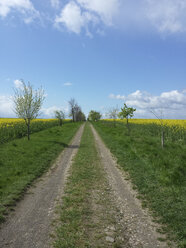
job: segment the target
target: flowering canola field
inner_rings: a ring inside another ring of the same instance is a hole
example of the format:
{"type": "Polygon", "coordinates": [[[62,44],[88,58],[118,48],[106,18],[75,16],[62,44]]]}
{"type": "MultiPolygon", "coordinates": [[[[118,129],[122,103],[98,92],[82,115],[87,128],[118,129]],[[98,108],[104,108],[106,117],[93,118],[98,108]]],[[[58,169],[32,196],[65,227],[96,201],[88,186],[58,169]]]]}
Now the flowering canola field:
{"type": "MultiPolygon", "coordinates": [[[[161,120],[155,119],[131,119],[130,118],[129,123],[137,125],[139,128],[143,129],[144,132],[148,132],[147,131],[151,133],[151,135],[159,135],[162,131],[163,130],[166,137],[166,139],[168,139],[174,141],[181,141],[186,142],[186,120],[175,120],[165,119],[161,120]]],[[[119,119],[114,120],[118,123],[122,123],[126,124],[126,119],[123,120],[119,119]]],[[[105,122],[104,121],[108,123],[111,122],[113,122],[113,119],[105,119],[101,121],[105,122]]]]}
{"type": "MultiPolygon", "coordinates": [[[[7,126],[12,125],[16,125],[18,123],[24,123],[24,120],[23,119],[13,118],[0,118],[0,127],[4,125],[9,125],[7,126]]],[[[35,119],[31,122],[49,122],[56,121],[56,119],[35,119]]]]}
{"type": "MultiPolygon", "coordinates": [[[[182,128],[186,129],[186,120],[179,120],[167,119],[163,119],[162,122],[164,126],[175,127],[182,128]]],[[[157,119],[130,119],[129,122],[135,124],[145,124],[143,125],[154,124],[161,125],[160,121],[157,119]]],[[[117,119],[117,120],[115,121],[120,122],[126,123],[126,120],[117,119]]],[[[113,119],[103,119],[106,121],[113,121],[113,119]]]]}
{"type": "MultiPolygon", "coordinates": [[[[20,138],[26,136],[27,132],[27,128],[23,119],[13,118],[0,118],[0,144],[2,144],[8,141],[12,140],[16,138],[20,138]]],[[[58,120],[54,119],[36,119],[31,122],[31,133],[37,132],[51,127],[59,125],[58,124],[58,120]]]]}

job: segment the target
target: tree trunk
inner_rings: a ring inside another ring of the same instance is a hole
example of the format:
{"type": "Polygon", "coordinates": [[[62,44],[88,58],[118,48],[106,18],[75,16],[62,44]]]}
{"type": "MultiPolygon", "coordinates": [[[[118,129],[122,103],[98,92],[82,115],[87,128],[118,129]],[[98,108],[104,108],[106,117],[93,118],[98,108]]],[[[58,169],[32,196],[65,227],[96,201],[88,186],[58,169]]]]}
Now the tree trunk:
{"type": "Polygon", "coordinates": [[[161,135],[161,144],[162,148],[164,148],[164,144],[165,138],[164,130],[162,128],[161,135]]]}
{"type": "Polygon", "coordinates": [[[30,139],[30,121],[28,121],[27,128],[27,135],[29,141],[30,139]]]}
{"type": "Polygon", "coordinates": [[[129,135],[130,133],[130,129],[129,125],[128,118],[126,118],[127,122],[127,127],[129,135]]]}

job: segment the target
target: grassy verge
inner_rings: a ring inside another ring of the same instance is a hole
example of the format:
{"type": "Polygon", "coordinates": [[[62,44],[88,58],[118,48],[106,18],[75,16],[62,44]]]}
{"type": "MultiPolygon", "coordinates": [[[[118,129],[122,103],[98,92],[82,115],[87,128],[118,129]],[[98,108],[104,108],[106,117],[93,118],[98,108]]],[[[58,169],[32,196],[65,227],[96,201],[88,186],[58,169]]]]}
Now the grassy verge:
{"type": "Polygon", "coordinates": [[[68,123],[61,127],[54,127],[31,135],[31,139],[29,142],[26,137],[21,139],[17,139],[0,146],[0,223],[5,219],[5,216],[8,212],[15,204],[17,200],[21,198],[25,189],[31,184],[33,180],[40,176],[52,163],[55,159],[58,154],[66,147],[74,135],[80,125],[79,123],[68,123]]]}
{"type": "Polygon", "coordinates": [[[56,240],[54,246],[56,248],[61,248],[59,247],[68,248],[109,247],[120,247],[119,245],[121,241],[113,236],[117,233],[118,237],[120,235],[121,227],[116,228],[116,223],[120,222],[116,220],[116,215],[118,215],[118,211],[114,207],[114,202],[111,201],[109,190],[109,186],[104,174],[104,170],[100,164],[100,160],[95,145],[93,135],[88,124],[86,125],[79,150],[73,162],[67,183],[62,205],[60,208],[60,219],[58,226],[56,240]],[[113,225],[115,226],[114,231],[110,230],[110,232],[116,232],[111,234],[114,240],[114,243],[110,243],[106,240],[107,232],[113,225]]]}
{"type": "Polygon", "coordinates": [[[143,132],[140,126],[136,125],[132,125],[130,135],[128,133],[127,128],[123,125],[118,125],[115,127],[100,122],[93,124],[103,139],[105,143],[116,157],[121,167],[128,172],[133,182],[137,188],[143,201],[144,206],[149,206],[153,213],[161,223],[166,224],[161,232],[167,232],[168,230],[169,236],[167,237],[177,241],[179,247],[186,247],[186,152],[186,145],[182,143],[167,142],[165,148],[161,149],[159,136],[153,136],[143,128],[143,132]]]}

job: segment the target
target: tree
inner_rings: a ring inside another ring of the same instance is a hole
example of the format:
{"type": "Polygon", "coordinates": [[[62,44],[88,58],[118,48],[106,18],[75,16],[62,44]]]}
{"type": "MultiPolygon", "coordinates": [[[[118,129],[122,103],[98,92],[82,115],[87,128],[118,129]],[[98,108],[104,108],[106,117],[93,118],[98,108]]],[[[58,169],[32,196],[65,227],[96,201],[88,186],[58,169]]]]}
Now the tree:
{"type": "Polygon", "coordinates": [[[129,122],[128,120],[134,116],[134,112],[137,110],[131,107],[127,107],[127,106],[124,102],[124,106],[125,107],[121,108],[121,112],[119,112],[118,117],[122,119],[125,119],[125,117],[127,121],[127,125],[128,131],[130,131],[129,128],[129,122]]]}
{"type": "Polygon", "coordinates": [[[72,120],[74,123],[75,119],[75,110],[76,104],[77,104],[75,99],[73,98],[71,98],[69,102],[68,102],[70,106],[70,116],[72,116],[72,120]]]}
{"type": "Polygon", "coordinates": [[[82,111],[80,107],[78,106],[79,107],[74,110],[76,110],[75,113],[75,117],[76,121],[85,121],[86,119],[85,115],[82,111]]]}
{"type": "Polygon", "coordinates": [[[98,112],[93,110],[92,109],[89,113],[88,119],[91,121],[96,121],[100,120],[101,116],[102,115],[98,112]]]}
{"type": "Polygon", "coordinates": [[[164,148],[165,142],[165,134],[164,130],[163,115],[163,111],[162,109],[160,115],[156,114],[154,110],[153,112],[152,108],[150,112],[159,120],[161,128],[161,144],[162,148],[164,148]]]}
{"type": "Polygon", "coordinates": [[[56,120],[57,118],[59,121],[59,125],[62,126],[62,123],[65,118],[65,113],[61,110],[56,110],[55,113],[56,120]]]}
{"type": "Polygon", "coordinates": [[[111,120],[112,118],[114,122],[114,128],[116,125],[116,120],[118,116],[118,111],[119,111],[118,107],[114,107],[110,108],[107,114],[111,120]]]}
{"type": "Polygon", "coordinates": [[[69,100],[70,110],[70,116],[72,116],[72,118],[73,122],[78,121],[85,121],[86,119],[85,115],[84,114],[81,109],[81,107],[79,106],[74,98],[71,98],[70,102],[69,100]]]}
{"type": "Polygon", "coordinates": [[[22,79],[22,84],[20,88],[16,89],[15,90],[15,94],[13,100],[15,105],[15,109],[14,110],[19,119],[20,118],[24,119],[25,123],[27,127],[27,135],[29,141],[30,139],[30,127],[31,121],[37,117],[41,108],[42,104],[44,100],[44,92],[42,88],[41,88],[37,90],[33,90],[33,86],[28,82],[27,86],[23,80],[22,79]]]}
{"type": "Polygon", "coordinates": [[[76,121],[80,121],[80,119],[81,107],[76,103],[74,107],[74,120],[76,121]]]}

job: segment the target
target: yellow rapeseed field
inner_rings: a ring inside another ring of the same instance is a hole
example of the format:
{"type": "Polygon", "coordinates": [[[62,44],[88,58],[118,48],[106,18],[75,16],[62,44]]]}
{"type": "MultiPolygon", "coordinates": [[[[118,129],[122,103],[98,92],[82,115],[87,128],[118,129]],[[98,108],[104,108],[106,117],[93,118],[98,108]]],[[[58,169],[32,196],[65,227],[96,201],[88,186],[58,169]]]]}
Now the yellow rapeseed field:
{"type": "MultiPolygon", "coordinates": [[[[168,119],[164,119],[163,121],[162,119],[163,125],[171,127],[184,128],[186,131],[186,120],[178,120],[168,119]]],[[[161,125],[160,121],[157,119],[130,119],[129,121],[130,123],[139,124],[145,124],[143,125],[150,124],[154,124],[161,125]]],[[[124,122],[124,123],[126,122],[125,118],[124,120],[118,119],[115,121],[120,122],[124,122]]],[[[103,120],[109,121],[113,121],[113,119],[105,119],[103,120]]]]}
{"type": "MultiPolygon", "coordinates": [[[[27,135],[27,128],[23,119],[13,118],[0,118],[0,144],[2,144],[13,139],[23,137],[27,135]]],[[[59,125],[59,121],[56,119],[34,119],[31,123],[31,133],[37,132],[43,130],[47,128],[53,127],[59,125]]],[[[69,120],[65,119],[64,122],[68,122],[69,120]]]]}
{"type": "MultiPolygon", "coordinates": [[[[12,126],[18,123],[23,123],[24,121],[23,119],[15,118],[0,118],[0,128],[1,126],[6,124],[8,126],[12,126]]],[[[34,119],[33,122],[43,121],[44,122],[49,121],[53,121],[57,119],[34,119]]]]}

